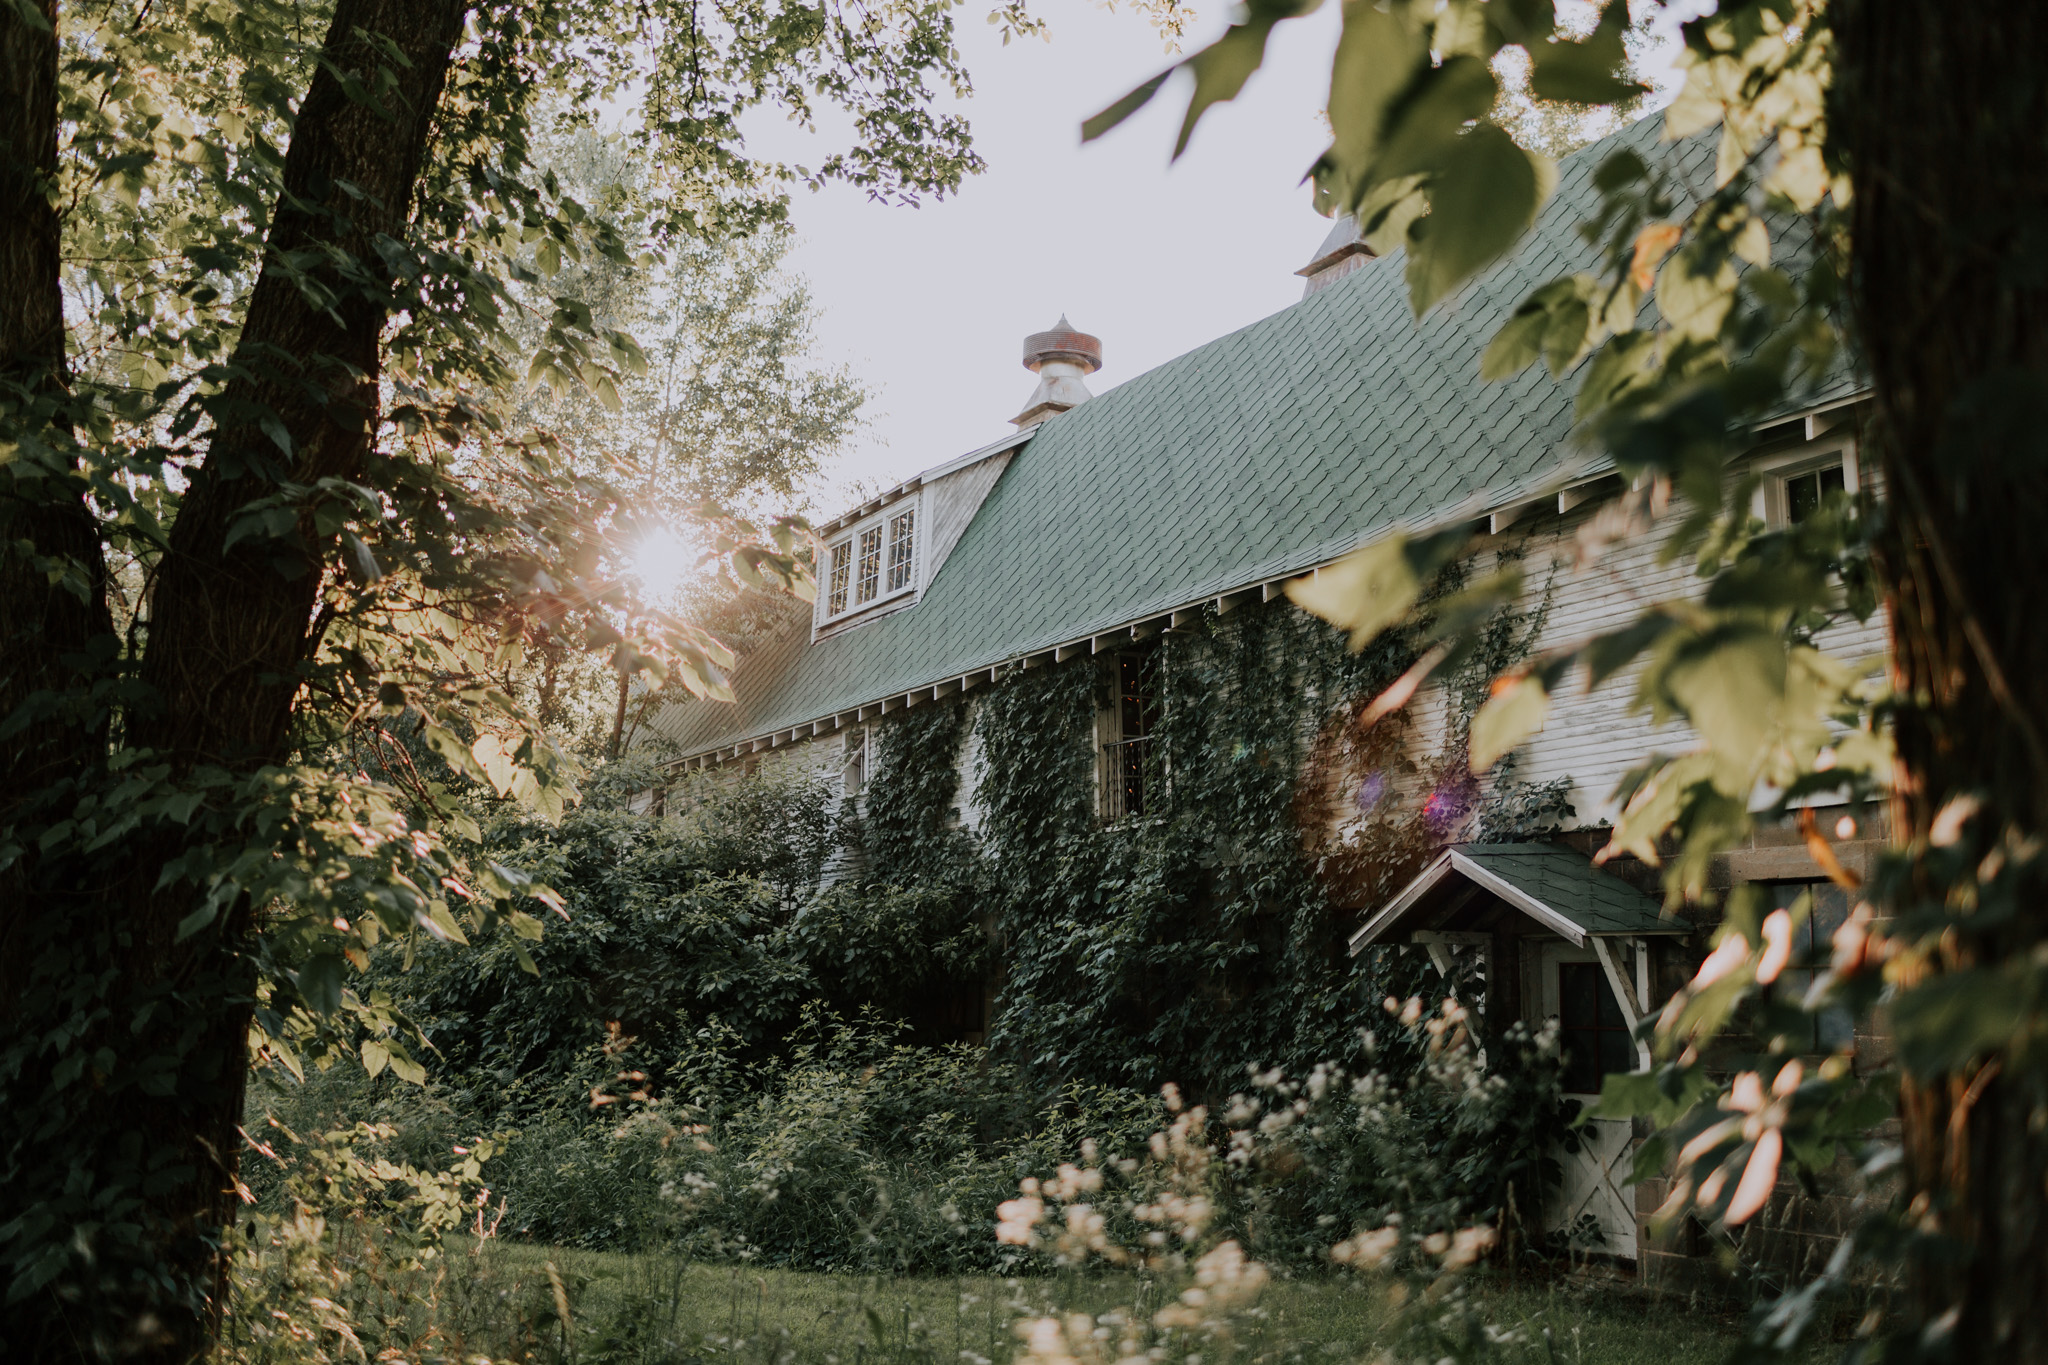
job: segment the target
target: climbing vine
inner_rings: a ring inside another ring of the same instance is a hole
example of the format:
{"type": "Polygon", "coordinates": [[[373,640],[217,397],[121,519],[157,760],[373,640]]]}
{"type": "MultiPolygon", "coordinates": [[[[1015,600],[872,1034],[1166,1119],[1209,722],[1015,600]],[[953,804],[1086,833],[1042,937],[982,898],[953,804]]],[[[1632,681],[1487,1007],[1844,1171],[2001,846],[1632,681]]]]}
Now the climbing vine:
{"type": "MultiPolygon", "coordinates": [[[[1159,711],[1144,754],[1144,812],[1103,828],[1096,818],[1093,724],[1113,677],[1096,657],[1011,674],[977,709],[982,850],[989,861],[1003,975],[991,1043],[1052,1074],[1149,1085],[1168,1079],[1210,1090],[1235,1084],[1248,1060],[1300,1068],[1348,1051],[1400,968],[1386,952],[1354,965],[1344,948],[1358,911],[1398,889],[1439,845],[1479,827],[1491,839],[1529,834],[1563,816],[1563,784],[1475,783],[1465,759],[1466,734],[1487,680],[1527,657],[1548,613],[1548,593],[1534,609],[1502,611],[1473,660],[1450,681],[1443,746],[1425,765],[1406,756],[1407,716],[1399,713],[1361,730],[1361,711],[1415,661],[1415,635],[1395,633],[1355,656],[1329,627],[1281,603],[1207,615],[1143,648],[1141,670],[1159,711]]],[[[1463,578],[1454,570],[1437,589],[1452,591],[1463,578]]]]}
{"type": "Polygon", "coordinates": [[[966,732],[967,715],[959,705],[920,708],[881,728],[872,739],[875,770],[860,811],[861,835],[871,869],[891,881],[946,883],[962,879],[973,857],[966,837],[957,825],[959,770],[956,759],[966,732]]]}
{"type": "MultiPolygon", "coordinates": [[[[1466,736],[1489,681],[1528,657],[1548,615],[1548,591],[1533,607],[1500,611],[1464,665],[1445,676],[1441,738],[1425,756],[1412,753],[1415,722],[1405,710],[1374,720],[1367,707],[1418,657],[1417,633],[1392,632],[1355,655],[1338,631],[1282,602],[1208,613],[1130,651],[1153,719],[1142,747],[1143,810],[1107,824],[1098,816],[1096,718],[1117,705],[1114,656],[1090,656],[1008,673],[978,698],[911,709],[868,732],[866,789],[844,824],[850,861],[798,920],[808,932],[851,936],[865,915],[946,941],[942,957],[963,972],[996,972],[990,1044],[1049,1079],[1080,1078],[1149,1087],[1170,1080],[1208,1092],[1236,1085],[1248,1061],[1300,1070],[1355,1049],[1357,1031],[1415,967],[1387,949],[1354,963],[1345,947],[1360,912],[1392,896],[1442,844],[1460,838],[1516,838],[1554,826],[1566,812],[1562,784],[1521,784],[1506,770],[1484,786],[1470,775],[1466,736]],[[974,832],[963,829],[958,811],[961,755],[971,730],[977,744],[974,832]],[[989,952],[967,951],[977,934],[989,952]]],[[[1434,588],[1454,592],[1465,573],[1454,565],[1434,588]]]]}

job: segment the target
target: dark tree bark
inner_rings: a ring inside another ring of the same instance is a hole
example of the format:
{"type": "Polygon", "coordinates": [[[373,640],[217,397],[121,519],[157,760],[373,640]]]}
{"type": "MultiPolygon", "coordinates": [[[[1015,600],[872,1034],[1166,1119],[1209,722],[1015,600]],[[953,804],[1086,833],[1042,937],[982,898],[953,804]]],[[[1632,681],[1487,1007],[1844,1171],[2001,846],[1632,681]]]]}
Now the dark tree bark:
{"type": "MultiPolygon", "coordinates": [[[[181,1365],[204,1354],[219,1326],[227,1234],[235,1218],[237,1153],[255,975],[246,953],[253,907],[236,906],[211,928],[179,942],[176,931],[199,899],[193,879],[159,887],[161,870],[188,851],[182,828],[161,821],[95,861],[24,862],[0,895],[0,1014],[10,1071],[0,1078],[0,1220],[63,1251],[75,1229],[87,1251],[0,1319],[0,1356],[40,1361],[119,1358],[181,1365]],[[124,1247],[89,1231],[120,1208],[140,1209],[141,1243],[124,1247]],[[77,1025],[83,1040],[55,1050],[32,1040],[77,1025]],[[55,1061],[59,1052],[98,1059],[68,1076],[55,1061]]],[[[140,674],[147,687],[126,716],[128,743],[155,751],[177,777],[206,764],[245,774],[287,758],[300,668],[312,650],[318,589],[336,548],[305,513],[285,537],[228,539],[242,509],[281,487],[361,474],[377,424],[380,335],[390,315],[390,274],[377,239],[402,238],[468,0],[339,0],[320,67],[297,113],[265,258],[233,360],[242,373],[214,403],[205,457],[181,503],[153,593],[140,674]],[[353,269],[318,268],[306,283],[279,262],[315,246],[344,252],[353,269]],[[337,70],[376,94],[350,95],[337,70]]],[[[59,224],[40,191],[56,150],[56,41],[0,4],[0,291],[0,362],[32,389],[62,389],[63,332],[58,289],[59,224]]],[[[109,631],[103,594],[83,607],[10,559],[0,603],[8,644],[0,701],[10,711],[62,664],[65,643],[109,631]],[[34,660],[15,667],[24,631],[41,634],[34,660]]],[[[39,542],[97,566],[98,540],[84,501],[40,499],[17,513],[39,542]]],[[[0,750],[11,792],[50,784],[22,766],[64,760],[58,741],[31,732],[0,750]]],[[[69,754],[75,762],[105,744],[94,738],[69,754]]]]}
{"type": "MultiPolygon", "coordinates": [[[[46,27],[37,28],[12,7],[0,8],[0,300],[0,407],[10,411],[10,426],[42,426],[46,440],[19,452],[0,476],[0,538],[29,541],[33,552],[0,555],[0,716],[26,721],[0,742],[0,811],[93,765],[101,725],[93,715],[68,714],[54,704],[57,694],[78,682],[88,643],[111,632],[104,594],[104,562],[98,537],[65,445],[66,364],[57,215],[50,202],[57,168],[58,48],[55,31],[55,0],[37,0],[46,27]],[[85,591],[53,591],[39,562],[74,564],[85,591]]],[[[0,874],[0,898],[19,885],[18,874],[0,874]]],[[[0,960],[6,959],[5,921],[0,919],[0,960]]]]}
{"type": "MultiPolygon", "coordinates": [[[[1908,704],[1897,724],[1896,828],[1907,841],[1924,841],[1944,802],[1962,792],[1985,803],[1980,828],[2048,832],[2048,558],[2043,539],[2048,523],[2048,7],[2009,0],[1840,0],[1833,12],[1839,50],[1830,134],[1847,149],[1854,183],[1852,296],[1860,344],[1874,377],[1875,415],[1868,438],[1885,476],[1893,520],[1880,559],[1887,580],[1895,685],[1908,704]]],[[[1913,1265],[1919,1326],[1934,1328],[1953,1310],[1953,1358],[1970,1362],[2048,1360],[2048,1145],[2036,1118],[2048,1098],[2037,1066],[1984,1065],[1961,1074],[1907,1083],[1902,1097],[1906,1174],[1916,1227],[1946,1235],[1913,1265]]],[[[2048,887],[2029,887],[2018,916],[1956,940],[1940,970],[2023,958],[2048,940],[2048,887]]]]}

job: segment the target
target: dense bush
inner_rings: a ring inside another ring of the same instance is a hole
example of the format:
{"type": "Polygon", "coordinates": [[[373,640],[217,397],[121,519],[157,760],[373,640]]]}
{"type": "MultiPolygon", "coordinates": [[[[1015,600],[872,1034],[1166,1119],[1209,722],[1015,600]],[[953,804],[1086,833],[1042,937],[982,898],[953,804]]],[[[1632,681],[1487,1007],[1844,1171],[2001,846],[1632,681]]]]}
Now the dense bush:
{"type": "MultiPolygon", "coordinates": [[[[978,707],[920,707],[876,732],[864,801],[840,803],[823,783],[785,769],[668,790],[666,814],[644,809],[657,770],[630,762],[597,776],[591,801],[553,827],[510,821],[486,826],[494,855],[557,888],[574,909],[536,941],[508,937],[465,949],[424,939],[381,949],[366,982],[435,1054],[428,1086],[338,1069],[257,1091],[299,1140],[372,1122],[363,1150],[423,1171],[492,1139],[492,1215],[508,1234],[591,1249],[660,1247],[802,1268],[928,1271],[995,1268],[1019,1257],[988,1238],[998,1207],[1034,1172],[1136,1149],[1160,1123],[1162,1083],[1215,1113],[1293,1114],[1282,1162],[1238,1171],[1215,1192],[1243,1243],[1276,1263],[1318,1261],[1336,1225],[1403,1215],[1438,1229],[1533,1214],[1565,1130],[1553,1059],[1522,1034],[1494,1036],[1491,1074],[1448,1078],[1419,1025],[1388,1027],[1381,1001],[1440,996],[1446,986],[1420,954],[1385,948],[1352,961],[1342,947],[1353,897],[1390,890],[1428,850],[1431,830],[1397,798],[1336,843],[1303,841],[1325,781],[1317,769],[1357,703],[1407,661],[1401,644],[1355,658],[1321,625],[1277,608],[1175,634],[1146,664],[1163,705],[1145,817],[1103,829],[1094,818],[1088,740],[1100,677],[1083,662],[1012,675],[978,707]],[[971,718],[980,738],[980,831],[960,828],[957,765],[971,718]],[[998,995],[988,1048],[966,1046],[989,982],[998,995]]],[[[1458,734],[1440,766],[1468,781],[1458,734]]],[[[1534,629],[1524,620],[1500,631],[1503,650],[1534,629]]],[[[276,1182],[257,1193],[280,1213],[276,1182]]]]}
{"type": "MultiPolygon", "coordinates": [[[[339,1143],[365,1161],[441,1173],[484,1145],[497,1154],[480,1179],[490,1220],[505,1235],[590,1249],[670,1249],[696,1257],[818,1269],[932,1273],[1026,1268],[1034,1259],[991,1240],[1000,1207],[1026,1179],[1070,1164],[1138,1158],[1169,1115],[1160,1093],[1075,1082],[1047,1092],[977,1048],[907,1045],[900,1028],[812,1013],[780,1050],[748,1063],[734,1031],[709,1025],[666,1060],[618,1031],[592,1041],[551,1085],[412,1085],[339,1067],[299,1082],[268,1074],[253,1093],[251,1125],[279,1155],[252,1185],[262,1211],[281,1217],[305,1199],[306,1172],[339,1143]],[[651,1089],[657,1067],[669,1080],[661,1094],[651,1089]]],[[[1493,1070],[1474,1064],[1469,1047],[1445,1055],[1435,1019],[1427,1026],[1390,1023],[1387,1041],[1293,1079],[1275,1069],[1249,1076],[1216,1125],[1257,1130],[1280,1157],[1226,1168],[1214,1192],[1222,1225],[1260,1256],[1280,1264],[1321,1264],[1338,1229],[1400,1217],[1421,1232],[1528,1218],[1555,1177],[1553,1148],[1570,1140],[1553,1043],[1513,1031],[1492,1043],[1493,1070]]]]}
{"type": "Polygon", "coordinates": [[[982,972],[987,938],[964,899],[947,888],[847,877],[822,886],[827,861],[842,847],[845,825],[821,783],[771,776],[701,790],[678,814],[656,819],[616,804],[592,804],[569,814],[555,827],[508,821],[489,834],[496,855],[557,887],[575,908],[535,943],[510,937],[467,948],[427,941],[377,956],[368,986],[397,998],[441,1058],[438,1073],[511,1094],[557,1083],[607,1023],[638,1039],[665,1092],[668,1064],[702,1028],[715,1025],[743,1060],[758,1061],[780,1044],[811,1005],[904,1018],[982,972]]]}

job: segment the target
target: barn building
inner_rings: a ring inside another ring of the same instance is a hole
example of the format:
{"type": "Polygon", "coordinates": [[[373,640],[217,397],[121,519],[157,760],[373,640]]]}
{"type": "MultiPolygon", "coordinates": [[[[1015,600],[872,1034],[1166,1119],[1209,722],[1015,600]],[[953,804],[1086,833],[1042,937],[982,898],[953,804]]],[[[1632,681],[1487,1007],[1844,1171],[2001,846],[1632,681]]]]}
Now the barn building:
{"type": "MultiPolygon", "coordinates": [[[[803,767],[857,798],[879,728],[910,708],[973,705],[1015,671],[1080,662],[1101,676],[1093,750],[1100,821],[1142,820],[1158,770],[1144,760],[1158,699],[1147,695],[1143,659],[1184,631],[1219,628],[1239,613],[1293,611],[1284,587],[1393,531],[1467,523],[1479,531],[1473,570],[1519,558],[1543,645],[1579,639],[1630,620],[1646,602],[1700,591],[1688,560],[1662,560],[1663,532],[1638,537],[1587,564],[1580,532],[1627,490],[1604,458],[1574,442],[1573,387],[1535,367],[1502,384],[1481,381],[1478,356],[1509,313],[1536,285],[1585,262],[1576,227],[1597,201],[1592,172],[1617,144],[1650,149],[1662,120],[1650,119],[1563,160],[1558,188],[1521,250],[1419,321],[1412,315],[1400,260],[1376,258],[1345,221],[1312,254],[1299,303],[1093,396],[1089,378],[1113,362],[1113,347],[1061,319],[1023,342],[1023,364],[1037,377],[1008,437],[946,460],[822,524],[818,597],[811,617],[748,653],[733,676],[737,702],[672,704],[652,722],[684,772],[803,767]]],[[[1354,906],[1353,951],[1397,944],[1426,952],[1448,972],[1473,957],[1493,1015],[1562,1023],[1570,1089],[1591,1096],[1604,1073],[1648,1064],[1630,1030],[1699,964],[1711,924],[1663,912],[1656,871],[1622,859],[1594,865],[1623,775],[1651,750],[1688,747],[1683,729],[1650,725],[1624,676],[1591,693],[1564,696],[1516,757],[1516,780],[1562,792],[1569,811],[1540,838],[1487,842],[1454,810],[1432,855],[1396,895],[1354,906]]],[[[1830,490],[1857,491],[1859,387],[1846,374],[1757,428],[1727,478],[1757,477],[1754,512],[1773,526],[1800,519],[1830,490]]],[[[1606,1253],[1647,1273],[1680,1274],[1708,1248],[1704,1232],[1654,1242],[1645,1224],[1665,1192],[1655,1177],[1629,1185],[1630,1125],[1601,1121],[1571,1163],[1554,1223],[1596,1219],[1606,1253]]],[[[1718,882],[1763,881],[1781,903],[1815,892],[1812,933],[1824,938],[1848,907],[1789,829],[1722,858],[1718,882]]],[[[1384,767],[1348,771],[1340,755],[1316,774],[1335,797],[1312,805],[1332,838],[1386,797],[1384,767]]],[[[1786,1196],[1771,1226],[1783,1259],[1809,1259],[1838,1226],[1823,1202],[1786,1196]]],[[[1420,756],[1438,748],[1451,704],[1434,682],[1408,702],[1404,744],[1420,756]]],[[[1841,863],[1860,868],[1881,844],[1880,820],[1867,812],[1829,812],[1841,863]]],[[[1666,149],[1664,163],[1703,194],[1713,185],[1712,143],[1666,149]]],[[[1837,628],[1821,642],[1840,658],[1872,658],[1883,650],[1882,624],[1837,628]]],[[[961,757],[960,822],[978,824],[972,734],[961,757]]]]}

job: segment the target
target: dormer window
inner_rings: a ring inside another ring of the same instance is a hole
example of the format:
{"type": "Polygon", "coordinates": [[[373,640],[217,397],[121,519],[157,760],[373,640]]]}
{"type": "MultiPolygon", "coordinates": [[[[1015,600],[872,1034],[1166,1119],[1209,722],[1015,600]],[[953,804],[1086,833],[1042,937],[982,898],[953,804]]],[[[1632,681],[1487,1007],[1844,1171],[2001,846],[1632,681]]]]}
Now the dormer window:
{"type": "Polygon", "coordinates": [[[1845,490],[1845,472],[1843,466],[1838,462],[1831,465],[1787,477],[1783,484],[1786,507],[1786,520],[1791,524],[1802,522],[1819,509],[1828,495],[1845,490]]]}
{"type": "Polygon", "coordinates": [[[1855,446],[1844,438],[1834,438],[1760,457],[1756,469],[1761,476],[1752,510],[1773,530],[1782,530],[1801,523],[1816,514],[1835,493],[1858,493],[1860,482],[1855,446]]]}
{"type": "Polygon", "coordinates": [[[859,532],[856,589],[854,606],[865,605],[879,597],[882,527],[874,526],[859,532]]]}
{"type": "Polygon", "coordinates": [[[856,524],[828,546],[826,589],[821,624],[857,614],[870,607],[913,591],[916,586],[917,500],[913,498],[901,502],[862,523],[856,524]]]}
{"type": "Polygon", "coordinates": [[[913,506],[889,518],[889,535],[887,591],[891,593],[900,591],[910,586],[914,547],[915,511],[913,506]]]}

